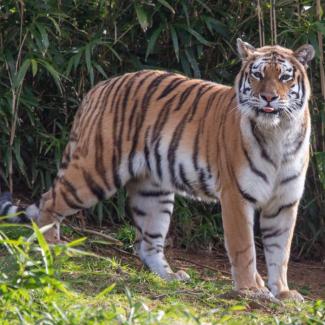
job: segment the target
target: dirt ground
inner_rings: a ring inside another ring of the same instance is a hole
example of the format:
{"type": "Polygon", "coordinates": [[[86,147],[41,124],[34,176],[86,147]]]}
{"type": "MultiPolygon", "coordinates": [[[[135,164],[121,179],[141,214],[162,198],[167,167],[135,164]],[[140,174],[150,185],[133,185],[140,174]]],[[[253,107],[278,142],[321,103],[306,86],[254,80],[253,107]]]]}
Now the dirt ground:
{"type": "MultiPolygon", "coordinates": [[[[288,281],[291,288],[294,288],[301,292],[307,299],[325,299],[325,265],[314,262],[308,262],[302,263],[292,262],[289,264],[288,275],[288,281]]],[[[167,250],[167,255],[168,259],[173,266],[179,269],[185,269],[189,267],[193,267],[202,274],[204,274],[204,269],[215,271],[217,275],[222,275],[223,279],[227,278],[231,281],[230,267],[229,263],[225,255],[208,254],[204,252],[198,252],[194,253],[179,249],[167,250]]],[[[266,269],[264,261],[262,259],[258,259],[258,269],[262,276],[266,279],[266,269]]]]}

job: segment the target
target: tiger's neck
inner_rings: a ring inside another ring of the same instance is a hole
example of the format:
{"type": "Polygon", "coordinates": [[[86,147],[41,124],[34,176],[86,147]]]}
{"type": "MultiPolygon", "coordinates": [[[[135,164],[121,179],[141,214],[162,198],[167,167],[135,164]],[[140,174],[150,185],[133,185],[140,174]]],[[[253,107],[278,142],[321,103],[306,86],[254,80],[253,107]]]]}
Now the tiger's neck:
{"type": "Polygon", "coordinates": [[[295,121],[285,121],[281,123],[276,127],[266,127],[255,122],[255,120],[246,116],[241,116],[240,121],[240,126],[241,134],[243,138],[243,142],[249,151],[259,151],[261,158],[274,165],[274,167],[279,168],[289,161],[305,156],[308,151],[310,132],[310,117],[308,107],[305,108],[301,115],[295,121]]]}

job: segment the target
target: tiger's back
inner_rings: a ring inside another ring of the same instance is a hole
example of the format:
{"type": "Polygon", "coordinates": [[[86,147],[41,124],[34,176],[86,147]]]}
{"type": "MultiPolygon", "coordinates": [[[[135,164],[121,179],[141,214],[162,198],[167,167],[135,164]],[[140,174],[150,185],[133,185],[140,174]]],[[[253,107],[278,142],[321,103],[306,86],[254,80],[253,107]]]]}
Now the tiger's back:
{"type": "Polygon", "coordinates": [[[65,158],[60,175],[64,175],[64,168],[81,169],[78,173],[92,172],[91,176],[100,193],[98,200],[111,195],[111,191],[124,185],[132,178],[151,175],[156,182],[167,189],[209,199],[215,199],[218,186],[216,151],[215,140],[222,129],[222,122],[216,128],[216,123],[222,120],[224,114],[229,114],[236,106],[235,91],[230,87],[200,80],[189,79],[178,74],[149,70],[124,75],[99,84],[88,93],[82,103],[71,133],[70,143],[74,148],[65,158]],[[70,164],[71,159],[79,164],[74,163],[70,164]]]}

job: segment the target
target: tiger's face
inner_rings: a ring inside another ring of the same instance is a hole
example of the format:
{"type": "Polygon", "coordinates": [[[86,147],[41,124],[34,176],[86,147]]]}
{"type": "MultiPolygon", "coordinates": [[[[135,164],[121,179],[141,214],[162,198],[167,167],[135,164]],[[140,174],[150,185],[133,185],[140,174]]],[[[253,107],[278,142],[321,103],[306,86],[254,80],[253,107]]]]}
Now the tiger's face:
{"type": "Polygon", "coordinates": [[[282,122],[291,122],[296,120],[302,113],[310,94],[310,87],[306,72],[307,65],[314,55],[314,49],[309,45],[304,45],[295,52],[279,46],[267,46],[257,49],[249,44],[238,39],[237,42],[238,51],[243,61],[242,68],[236,79],[236,89],[239,108],[242,113],[265,127],[273,127],[277,126],[282,122]]]}

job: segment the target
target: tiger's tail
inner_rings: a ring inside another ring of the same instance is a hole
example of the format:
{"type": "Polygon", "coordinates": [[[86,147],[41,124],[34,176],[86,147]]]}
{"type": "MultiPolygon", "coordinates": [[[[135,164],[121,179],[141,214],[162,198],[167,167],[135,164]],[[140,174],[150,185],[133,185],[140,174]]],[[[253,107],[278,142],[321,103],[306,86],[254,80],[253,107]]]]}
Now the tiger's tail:
{"type": "Polygon", "coordinates": [[[25,208],[19,207],[13,203],[12,196],[10,192],[4,192],[0,197],[0,216],[9,216],[5,220],[6,222],[15,223],[31,223],[32,220],[36,222],[39,217],[40,212],[39,211],[39,203],[34,203],[25,208]]]}

